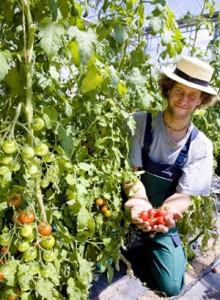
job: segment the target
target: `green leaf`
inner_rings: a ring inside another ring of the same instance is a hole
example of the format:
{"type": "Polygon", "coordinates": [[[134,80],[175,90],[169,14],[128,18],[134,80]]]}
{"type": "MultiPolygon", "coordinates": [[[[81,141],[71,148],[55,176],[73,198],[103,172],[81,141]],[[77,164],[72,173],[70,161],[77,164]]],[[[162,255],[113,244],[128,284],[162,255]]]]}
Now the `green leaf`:
{"type": "Polygon", "coordinates": [[[42,48],[45,52],[48,57],[48,58],[52,58],[55,54],[56,55],[61,46],[62,46],[63,36],[65,34],[65,30],[64,26],[61,22],[59,23],[55,23],[49,18],[45,18],[41,23],[40,27],[39,28],[39,34],[40,40],[41,38],[40,44],[42,48]]]}
{"type": "Polygon", "coordinates": [[[58,12],[57,9],[57,4],[55,0],[48,0],[49,6],[51,10],[52,14],[53,21],[56,20],[58,12]]]}
{"type": "Polygon", "coordinates": [[[100,87],[103,80],[103,77],[100,75],[95,71],[89,71],[86,73],[86,77],[82,80],[82,83],[81,87],[82,93],[86,93],[95,89],[98,87],[100,87]]]}
{"type": "Polygon", "coordinates": [[[39,278],[37,282],[35,284],[36,291],[42,298],[47,299],[53,299],[53,294],[54,284],[48,279],[43,278],[39,278]]]}
{"type": "Polygon", "coordinates": [[[70,49],[72,57],[73,62],[77,68],[78,67],[80,66],[80,54],[78,44],[76,41],[72,41],[68,44],[68,48],[70,49]]]}
{"type": "Polygon", "coordinates": [[[5,51],[0,51],[0,81],[2,81],[8,72],[10,68],[9,61],[10,60],[12,59],[11,53],[7,50],[3,50],[5,51]]]}
{"type": "Polygon", "coordinates": [[[74,142],[73,137],[70,132],[68,127],[66,130],[61,123],[57,127],[56,131],[58,135],[59,140],[61,141],[62,148],[63,148],[65,152],[67,157],[70,159],[71,159],[73,153],[74,147],[74,142]]]}
{"type": "Polygon", "coordinates": [[[50,129],[52,128],[54,124],[56,124],[58,118],[58,114],[57,110],[53,107],[44,107],[43,112],[43,118],[46,124],[46,126],[49,130],[50,129]]]}
{"type": "Polygon", "coordinates": [[[78,47],[80,56],[80,60],[81,64],[86,65],[87,63],[90,59],[95,50],[95,45],[98,45],[98,42],[97,37],[94,31],[90,28],[85,32],[86,31],[81,31],[75,26],[74,28],[73,26],[69,28],[68,33],[69,37],[76,40],[78,44],[78,47]]]}
{"type": "Polygon", "coordinates": [[[116,42],[120,45],[123,45],[128,38],[128,30],[127,26],[117,25],[114,28],[115,38],[116,42]]]}

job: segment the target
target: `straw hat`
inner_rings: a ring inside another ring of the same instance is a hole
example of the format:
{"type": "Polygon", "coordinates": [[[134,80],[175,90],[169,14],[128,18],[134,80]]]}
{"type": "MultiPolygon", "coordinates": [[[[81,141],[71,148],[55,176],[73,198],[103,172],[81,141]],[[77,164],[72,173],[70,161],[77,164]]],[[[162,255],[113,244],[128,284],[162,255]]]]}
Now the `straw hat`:
{"type": "Polygon", "coordinates": [[[168,70],[162,70],[163,73],[168,77],[178,82],[193,88],[203,91],[212,95],[217,95],[217,91],[210,87],[209,84],[213,74],[214,70],[210,65],[202,61],[197,58],[193,57],[183,56],[179,61],[174,71],[168,70]]]}

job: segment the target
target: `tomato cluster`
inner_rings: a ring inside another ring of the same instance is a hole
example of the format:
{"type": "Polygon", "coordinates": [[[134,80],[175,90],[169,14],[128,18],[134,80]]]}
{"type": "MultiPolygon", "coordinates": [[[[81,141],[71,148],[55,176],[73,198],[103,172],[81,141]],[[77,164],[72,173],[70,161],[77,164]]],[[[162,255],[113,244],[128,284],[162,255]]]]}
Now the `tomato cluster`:
{"type": "Polygon", "coordinates": [[[6,225],[2,228],[0,236],[0,257],[1,261],[0,272],[0,281],[7,280],[6,266],[10,263],[12,255],[16,259],[22,258],[24,262],[30,262],[35,261],[44,267],[56,259],[56,253],[54,249],[56,242],[56,240],[52,233],[53,232],[51,224],[47,222],[39,220],[37,214],[30,209],[30,207],[25,207],[22,195],[16,192],[7,197],[7,202],[9,207],[13,212],[12,219],[14,223],[14,227],[11,231],[6,225]],[[44,262],[40,261],[42,257],[44,262]]]}
{"type": "Polygon", "coordinates": [[[152,208],[147,211],[145,210],[142,211],[139,216],[143,221],[148,222],[151,227],[155,225],[162,225],[167,226],[165,217],[167,216],[168,212],[165,207],[161,207],[157,209],[156,208],[152,208]]]}
{"type": "Polygon", "coordinates": [[[107,202],[107,200],[103,198],[99,197],[101,198],[96,199],[95,203],[99,210],[103,213],[106,218],[109,218],[111,216],[111,212],[108,207],[107,202]]]}

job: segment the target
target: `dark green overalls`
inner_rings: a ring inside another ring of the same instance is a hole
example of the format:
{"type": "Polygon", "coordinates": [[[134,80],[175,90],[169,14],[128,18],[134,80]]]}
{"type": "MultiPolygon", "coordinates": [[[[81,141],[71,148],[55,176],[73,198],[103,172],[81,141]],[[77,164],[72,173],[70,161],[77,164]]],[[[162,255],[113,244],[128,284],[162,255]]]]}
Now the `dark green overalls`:
{"type": "MultiPolygon", "coordinates": [[[[176,227],[169,230],[167,234],[161,233],[157,233],[154,238],[149,237],[149,234],[142,231],[138,230],[142,245],[136,248],[134,248],[128,256],[131,258],[131,262],[137,258],[141,260],[140,263],[143,269],[150,287],[164,292],[168,296],[173,296],[178,294],[184,286],[184,275],[186,267],[186,258],[177,229],[176,227]]],[[[143,168],[146,172],[141,176],[141,180],[145,186],[148,197],[154,208],[162,205],[165,199],[175,193],[177,184],[182,172],[182,168],[185,162],[191,141],[198,135],[198,130],[195,126],[186,143],[181,150],[178,157],[173,165],[156,163],[149,158],[148,153],[152,141],[151,118],[151,114],[147,113],[147,123],[145,132],[144,145],[142,152],[143,168]]]]}

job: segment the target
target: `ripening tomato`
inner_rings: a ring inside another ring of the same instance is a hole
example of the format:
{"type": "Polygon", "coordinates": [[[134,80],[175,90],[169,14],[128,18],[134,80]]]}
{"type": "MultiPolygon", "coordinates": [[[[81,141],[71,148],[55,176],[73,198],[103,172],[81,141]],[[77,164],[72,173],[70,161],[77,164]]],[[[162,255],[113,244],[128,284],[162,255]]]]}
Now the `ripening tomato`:
{"type": "Polygon", "coordinates": [[[20,207],[22,203],[22,199],[21,194],[17,193],[15,193],[13,194],[8,196],[7,199],[7,203],[12,206],[16,207],[20,207]]]}
{"type": "Polygon", "coordinates": [[[33,212],[26,210],[27,211],[22,211],[19,215],[18,219],[20,223],[25,224],[29,224],[34,222],[35,218],[35,216],[33,212]]]}
{"type": "Polygon", "coordinates": [[[144,221],[147,221],[149,216],[148,211],[145,211],[145,210],[141,212],[139,217],[144,221]]]}
{"type": "Polygon", "coordinates": [[[0,273],[0,279],[1,281],[4,277],[4,274],[0,273]]]}
{"type": "Polygon", "coordinates": [[[104,205],[100,207],[101,212],[104,213],[108,210],[108,207],[105,205],[104,205]]]}
{"type": "Polygon", "coordinates": [[[8,247],[7,246],[3,246],[2,248],[1,246],[1,253],[5,254],[6,253],[8,252],[8,247]]]}
{"type": "Polygon", "coordinates": [[[107,219],[108,218],[111,216],[111,212],[108,208],[104,213],[104,215],[107,219]]]}
{"type": "Polygon", "coordinates": [[[104,199],[102,198],[98,198],[98,200],[97,198],[95,202],[97,206],[101,206],[104,205],[104,199]]]}
{"type": "Polygon", "coordinates": [[[49,223],[45,222],[41,222],[38,226],[38,231],[41,235],[45,236],[49,236],[52,232],[52,227],[49,223]]]}

